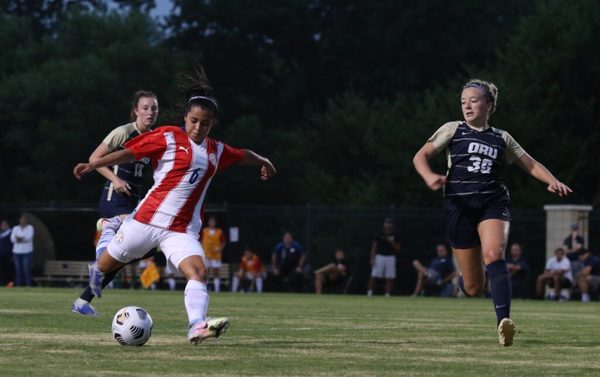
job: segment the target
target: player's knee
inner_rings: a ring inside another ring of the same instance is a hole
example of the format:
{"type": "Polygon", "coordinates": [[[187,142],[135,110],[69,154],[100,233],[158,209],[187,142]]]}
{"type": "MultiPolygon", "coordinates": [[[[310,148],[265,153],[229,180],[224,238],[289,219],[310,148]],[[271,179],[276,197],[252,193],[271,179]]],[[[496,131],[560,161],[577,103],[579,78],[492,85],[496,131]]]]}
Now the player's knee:
{"type": "Polygon", "coordinates": [[[483,292],[484,284],[482,283],[468,283],[464,282],[464,288],[468,296],[475,297],[481,296],[483,292]]]}

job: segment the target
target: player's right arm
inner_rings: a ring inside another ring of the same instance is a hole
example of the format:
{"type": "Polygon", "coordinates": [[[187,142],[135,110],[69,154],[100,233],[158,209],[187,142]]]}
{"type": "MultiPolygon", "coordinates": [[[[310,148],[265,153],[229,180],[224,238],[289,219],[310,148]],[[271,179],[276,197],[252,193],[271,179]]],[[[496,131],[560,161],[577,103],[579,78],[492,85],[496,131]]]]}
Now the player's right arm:
{"type": "MultiPolygon", "coordinates": [[[[111,182],[116,192],[125,194],[130,196],[130,190],[131,188],[128,183],[117,176],[112,170],[107,167],[100,167],[95,170],[111,182]]],[[[90,156],[88,160],[92,163],[94,163],[111,152],[113,152],[105,142],[101,142],[98,146],[90,156]]]]}
{"type": "Polygon", "coordinates": [[[96,162],[80,163],[75,166],[73,173],[77,179],[81,179],[83,175],[88,173],[100,167],[103,167],[121,164],[126,162],[130,162],[135,160],[134,155],[131,150],[126,148],[118,151],[113,152],[103,157],[99,158],[96,162]]]}
{"type": "Polygon", "coordinates": [[[433,143],[427,141],[423,146],[415,155],[413,159],[413,164],[417,172],[422,178],[428,187],[433,190],[439,190],[446,182],[446,176],[433,172],[429,164],[429,160],[438,153],[436,148],[433,143]]]}

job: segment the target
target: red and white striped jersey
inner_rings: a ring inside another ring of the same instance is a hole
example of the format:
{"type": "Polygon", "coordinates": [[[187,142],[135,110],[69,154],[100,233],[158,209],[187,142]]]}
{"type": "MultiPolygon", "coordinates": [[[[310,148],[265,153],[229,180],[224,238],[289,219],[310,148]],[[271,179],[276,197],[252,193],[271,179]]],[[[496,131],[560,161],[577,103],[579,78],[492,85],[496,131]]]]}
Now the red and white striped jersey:
{"type": "Polygon", "coordinates": [[[242,160],[245,152],[241,149],[233,148],[223,143],[207,137],[201,144],[197,144],[190,139],[182,128],[174,126],[164,126],[152,131],[141,135],[125,143],[124,147],[132,152],[136,160],[147,156],[151,159],[154,170],[154,184],[145,197],[138,205],[133,214],[134,219],[140,222],[178,232],[186,232],[198,236],[202,225],[201,216],[203,201],[212,178],[216,172],[242,160]]]}

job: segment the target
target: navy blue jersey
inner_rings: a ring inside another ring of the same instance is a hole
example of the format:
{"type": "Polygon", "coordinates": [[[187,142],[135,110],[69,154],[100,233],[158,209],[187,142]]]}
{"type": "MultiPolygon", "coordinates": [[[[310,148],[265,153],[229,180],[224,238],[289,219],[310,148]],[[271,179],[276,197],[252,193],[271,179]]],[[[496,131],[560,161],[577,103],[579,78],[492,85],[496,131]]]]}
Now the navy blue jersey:
{"type": "Polygon", "coordinates": [[[518,265],[522,268],[511,276],[511,281],[524,282],[526,281],[529,268],[528,262],[523,258],[516,259],[508,258],[507,257],[506,263],[509,264],[513,264],[518,265]]]}
{"type": "MultiPolygon", "coordinates": [[[[112,167],[114,174],[129,184],[131,188],[131,196],[133,200],[138,201],[143,197],[142,188],[143,170],[151,163],[148,157],[143,159],[116,165],[112,167]]],[[[125,143],[141,134],[134,123],[129,123],[122,126],[115,128],[103,141],[109,148],[111,152],[123,149],[125,143]]],[[[106,197],[109,202],[113,195],[121,195],[113,192],[111,182],[107,180],[103,189],[108,191],[106,197]]]]}
{"type": "Polygon", "coordinates": [[[293,268],[297,266],[301,258],[304,254],[304,251],[301,245],[297,241],[292,241],[291,245],[286,245],[285,243],[281,242],[275,246],[273,253],[277,258],[278,268],[284,269],[289,268],[293,268]]]}
{"type": "Polygon", "coordinates": [[[447,182],[444,187],[444,198],[445,208],[451,210],[477,210],[489,208],[506,207],[509,202],[509,194],[500,177],[504,166],[521,157],[525,152],[507,132],[489,126],[481,130],[474,129],[464,122],[450,122],[441,127],[428,141],[433,143],[437,150],[445,149],[448,160],[447,182]]]}
{"type": "Polygon", "coordinates": [[[600,275],[600,258],[590,255],[583,261],[583,265],[586,267],[590,266],[591,268],[590,274],[593,275],[600,275]]]}
{"type": "Polygon", "coordinates": [[[399,238],[397,234],[386,234],[383,232],[379,232],[381,233],[376,234],[373,241],[377,243],[376,250],[376,254],[387,256],[395,255],[397,253],[394,248],[394,244],[399,243],[399,238]]]}

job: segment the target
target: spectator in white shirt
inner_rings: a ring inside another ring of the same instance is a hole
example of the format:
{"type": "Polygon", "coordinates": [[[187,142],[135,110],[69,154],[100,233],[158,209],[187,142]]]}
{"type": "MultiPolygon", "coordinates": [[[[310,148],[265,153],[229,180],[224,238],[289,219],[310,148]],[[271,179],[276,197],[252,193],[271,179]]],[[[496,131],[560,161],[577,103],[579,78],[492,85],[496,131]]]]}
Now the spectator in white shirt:
{"type": "Polygon", "coordinates": [[[565,251],[562,247],[555,250],[555,256],[550,258],[547,262],[544,273],[538,276],[536,290],[538,296],[543,296],[545,285],[548,284],[554,288],[554,292],[549,295],[549,299],[555,299],[560,296],[560,292],[562,288],[571,288],[573,284],[573,278],[571,270],[571,264],[568,258],[565,257],[565,251]]]}
{"type": "Polygon", "coordinates": [[[15,282],[17,286],[31,286],[31,271],[33,256],[33,246],[34,230],[33,226],[29,224],[26,216],[23,212],[20,217],[19,224],[13,228],[11,235],[11,240],[13,243],[13,258],[15,266],[15,282]]]}

